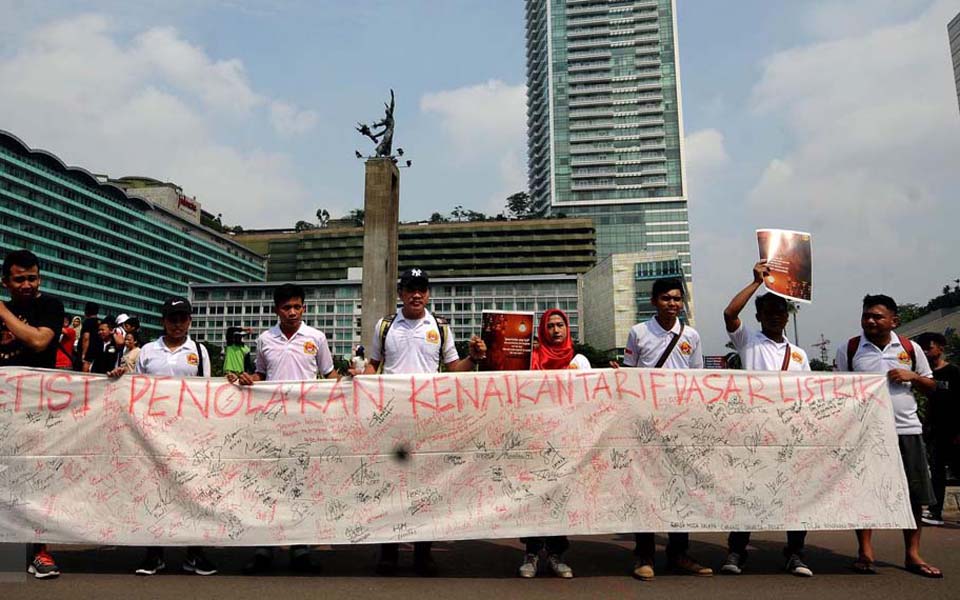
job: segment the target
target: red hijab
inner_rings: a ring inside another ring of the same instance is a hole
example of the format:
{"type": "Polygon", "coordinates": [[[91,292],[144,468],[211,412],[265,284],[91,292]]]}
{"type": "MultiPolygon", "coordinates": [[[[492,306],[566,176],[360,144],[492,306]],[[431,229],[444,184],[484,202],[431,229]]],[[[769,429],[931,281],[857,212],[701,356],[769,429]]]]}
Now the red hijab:
{"type": "Polygon", "coordinates": [[[554,308],[545,311],[541,317],[538,328],[538,334],[539,346],[532,352],[531,363],[531,370],[541,370],[564,369],[568,368],[574,356],[574,348],[569,329],[569,320],[567,316],[562,310],[554,308]],[[547,330],[547,324],[550,318],[555,315],[561,316],[566,326],[567,336],[562,343],[554,343],[547,330]]]}

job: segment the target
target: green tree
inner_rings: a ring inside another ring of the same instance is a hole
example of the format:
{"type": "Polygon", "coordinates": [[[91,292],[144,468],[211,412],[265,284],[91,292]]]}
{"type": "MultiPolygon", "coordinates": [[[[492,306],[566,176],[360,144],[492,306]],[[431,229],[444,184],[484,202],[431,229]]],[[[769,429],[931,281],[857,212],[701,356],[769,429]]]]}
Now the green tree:
{"type": "Polygon", "coordinates": [[[317,210],[316,215],[318,219],[318,228],[325,228],[329,225],[330,216],[329,212],[325,209],[322,208],[317,210]]]}
{"type": "Polygon", "coordinates": [[[574,353],[584,355],[594,368],[608,368],[610,360],[614,360],[615,356],[608,352],[601,351],[588,344],[574,343],[574,353]]]}
{"type": "Polygon", "coordinates": [[[532,217],[533,205],[532,199],[526,191],[520,191],[507,197],[506,204],[507,213],[511,219],[525,219],[532,217]]]}
{"type": "Polygon", "coordinates": [[[363,227],[365,220],[365,213],[364,209],[353,209],[348,213],[347,218],[353,221],[353,222],[356,227],[363,227]]]}
{"type": "Polygon", "coordinates": [[[819,359],[814,358],[810,360],[810,366],[812,371],[833,371],[833,366],[819,359]]]}
{"type": "Polygon", "coordinates": [[[435,224],[445,223],[449,221],[444,215],[438,212],[434,212],[431,216],[429,222],[435,224]]]}

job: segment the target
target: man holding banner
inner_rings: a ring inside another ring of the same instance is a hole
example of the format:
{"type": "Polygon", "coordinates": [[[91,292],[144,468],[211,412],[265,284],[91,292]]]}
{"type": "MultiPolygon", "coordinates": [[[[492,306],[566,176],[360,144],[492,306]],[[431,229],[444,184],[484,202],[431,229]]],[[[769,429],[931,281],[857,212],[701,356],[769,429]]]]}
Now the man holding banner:
{"type": "MultiPolygon", "coordinates": [[[[749,300],[764,282],[770,272],[764,259],[753,265],[753,281],[735,295],[723,312],[725,326],[730,339],[739,355],[744,369],[750,371],[810,371],[809,361],[803,349],[790,343],[783,333],[790,316],[786,299],[771,292],[758,296],[755,301],[757,321],[762,325],[760,331],[748,329],[738,317],[749,300]]],[[[739,575],[748,557],[747,546],[750,540],[750,532],[731,532],[728,537],[728,554],[720,569],[721,573],[739,575]]],[[[806,535],[806,531],[788,531],[787,536],[787,546],[784,550],[786,571],[796,576],[809,577],[813,575],[812,571],[802,560],[802,552],[806,535]]]]}
{"type": "MultiPolygon", "coordinates": [[[[256,345],[255,373],[229,371],[226,376],[231,383],[250,385],[258,381],[293,381],[316,380],[319,376],[336,379],[338,374],[334,366],[327,339],[324,333],[303,323],[303,315],[305,311],[305,291],[300,285],[286,283],[275,289],[273,297],[278,323],[258,337],[256,345]]],[[[312,562],[309,546],[297,545],[290,548],[290,570],[301,573],[315,572],[319,566],[312,562]]],[[[251,575],[267,571],[272,567],[273,553],[272,548],[264,546],[257,548],[252,559],[243,568],[243,573],[251,575]]]]}
{"type": "MultiPolygon", "coordinates": [[[[430,297],[428,276],[424,270],[414,268],[401,273],[397,291],[403,306],[395,313],[379,320],[375,328],[376,334],[370,345],[370,359],[365,368],[365,373],[403,374],[436,373],[443,364],[447,371],[471,371],[486,358],[486,344],[476,335],[470,339],[468,357],[460,359],[456,349],[452,333],[445,322],[433,316],[426,308],[430,297]]],[[[431,555],[431,541],[414,542],[414,570],[419,576],[436,576],[438,569],[431,555]]],[[[396,573],[399,560],[399,543],[381,544],[381,551],[376,570],[379,575],[391,576],[396,573]]]]}
{"type": "MultiPolygon", "coordinates": [[[[189,331],[192,321],[192,307],[186,298],[170,297],[163,303],[161,310],[163,335],[158,339],[143,346],[137,358],[135,373],[171,377],[210,377],[211,370],[209,354],[204,346],[190,338],[189,331]]],[[[181,568],[185,571],[205,576],[217,574],[217,568],[206,556],[200,546],[189,546],[181,568]]],[[[141,576],[152,576],[166,568],[163,547],[151,546],[134,574],[141,576]]],[[[106,373],[112,377],[121,377],[128,369],[122,365],[106,373]]]]}
{"type": "MultiPolygon", "coordinates": [[[[679,317],[683,308],[685,290],[681,279],[659,279],[654,282],[651,294],[651,304],[656,308],[657,314],[652,320],[632,326],[625,349],[624,366],[631,367],[681,369],[700,369],[704,367],[699,333],[691,327],[686,327],[679,317]]],[[[668,534],[669,541],[666,549],[668,569],[679,573],[705,577],[713,576],[713,571],[688,556],[689,532],[673,532],[668,534]]],[[[655,545],[654,532],[635,533],[636,539],[634,577],[642,581],[652,581],[655,576],[654,565],[655,545]]]]}
{"type": "MultiPolygon", "coordinates": [[[[899,325],[898,306],[893,299],[885,295],[866,295],[863,300],[861,322],[862,334],[852,338],[836,352],[837,371],[886,372],[889,392],[893,407],[900,452],[907,479],[911,507],[917,528],[903,530],[905,549],[905,570],[929,578],[943,578],[940,569],[926,563],[920,555],[921,523],[922,506],[935,503],[935,496],[930,477],[922,435],[922,426],[917,413],[918,406],[912,391],[915,387],[926,395],[936,390],[936,385],[929,363],[921,348],[914,342],[895,333],[894,328],[899,325]]],[[[852,565],[853,570],[862,574],[876,574],[871,528],[856,530],[859,548],[857,560],[852,565]]]]}
{"type": "MultiPolygon", "coordinates": [[[[58,340],[65,313],[61,301],[49,295],[40,295],[41,278],[38,258],[29,250],[17,250],[6,255],[2,265],[2,283],[10,295],[10,300],[0,303],[0,366],[22,366],[55,369],[58,340]]],[[[27,571],[39,579],[58,577],[61,572],[44,544],[34,544],[33,557],[27,571]]]]}

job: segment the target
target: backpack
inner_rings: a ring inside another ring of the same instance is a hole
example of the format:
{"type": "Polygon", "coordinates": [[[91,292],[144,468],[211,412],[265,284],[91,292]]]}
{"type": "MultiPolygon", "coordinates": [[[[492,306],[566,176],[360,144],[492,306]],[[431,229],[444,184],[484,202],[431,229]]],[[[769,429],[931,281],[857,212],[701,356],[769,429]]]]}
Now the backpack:
{"type": "MultiPolygon", "coordinates": [[[[381,321],[378,333],[382,357],[377,369],[378,374],[382,373],[385,364],[386,352],[385,345],[387,334],[396,317],[396,312],[383,318],[381,321]]],[[[443,365],[443,350],[448,333],[449,325],[445,319],[433,315],[436,321],[439,329],[440,341],[439,346],[440,360],[438,360],[438,373],[443,365]]]]}
{"type": "MultiPolygon", "coordinates": [[[[847,369],[852,371],[852,367],[853,359],[859,347],[861,336],[856,336],[848,340],[846,353],[847,359],[847,369]]],[[[911,364],[911,371],[916,371],[916,363],[917,361],[915,349],[911,341],[905,337],[897,333],[897,337],[910,358],[911,364]]]]}

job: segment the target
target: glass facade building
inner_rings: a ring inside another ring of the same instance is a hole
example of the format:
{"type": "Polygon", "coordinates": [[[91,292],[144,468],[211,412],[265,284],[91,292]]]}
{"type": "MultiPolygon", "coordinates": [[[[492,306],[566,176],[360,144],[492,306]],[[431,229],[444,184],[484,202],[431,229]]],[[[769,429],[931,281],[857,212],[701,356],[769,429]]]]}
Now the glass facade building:
{"type": "Polygon", "coordinates": [[[22,247],[32,251],[41,259],[42,289],[63,300],[68,315],[81,315],[88,300],[99,303],[102,315],[125,313],[138,316],[148,330],[159,331],[160,305],[171,295],[186,296],[190,282],[263,281],[266,275],[263,257],[233,241],[142,198],[129,195],[80,168],[68,167],[51,153],[31,149],[13,135],[0,130],[0,255],[22,247]]]}
{"type": "Polygon", "coordinates": [[[950,49],[958,100],[958,105],[960,105],[960,12],[948,23],[948,29],[949,47],[950,49]]]}
{"type": "MultiPolygon", "coordinates": [[[[533,311],[538,319],[546,309],[557,307],[568,313],[572,339],[578,339],[581,321],[577,275],[572,275],[446,278],[431,278],[431,312],[448,320],[457,341],[467,340],[472,335],[479,335],[483,310],[533,311]]],[[[226,328],[231,326],[250,327],[258,333],[273,326],[277,321],[272,299],[273,289],[277,284],[257,283],[253,284],[195,284],[190,286],[190,299],[194,306],[193,337],[212,345],[223,345],[226,328]]],[[[299,282],[307,295],[304,322],[324,332],[334,355],[347,358],[357,344],[369,345],[372,340],[361,340],[361,280],[344,280],[299,282]]],[[[246,341],[254,348],[255,334],[246,341]]]]}
{"type": "Polygon", "coordinates": [[[688,283],[691,275],[679,69],[674,0],[526,0],[529,191],[540,215],[563,213],[571,217],[592,217],[596,228],[598,261],[616,252],[676,251],[688,283]]]}

